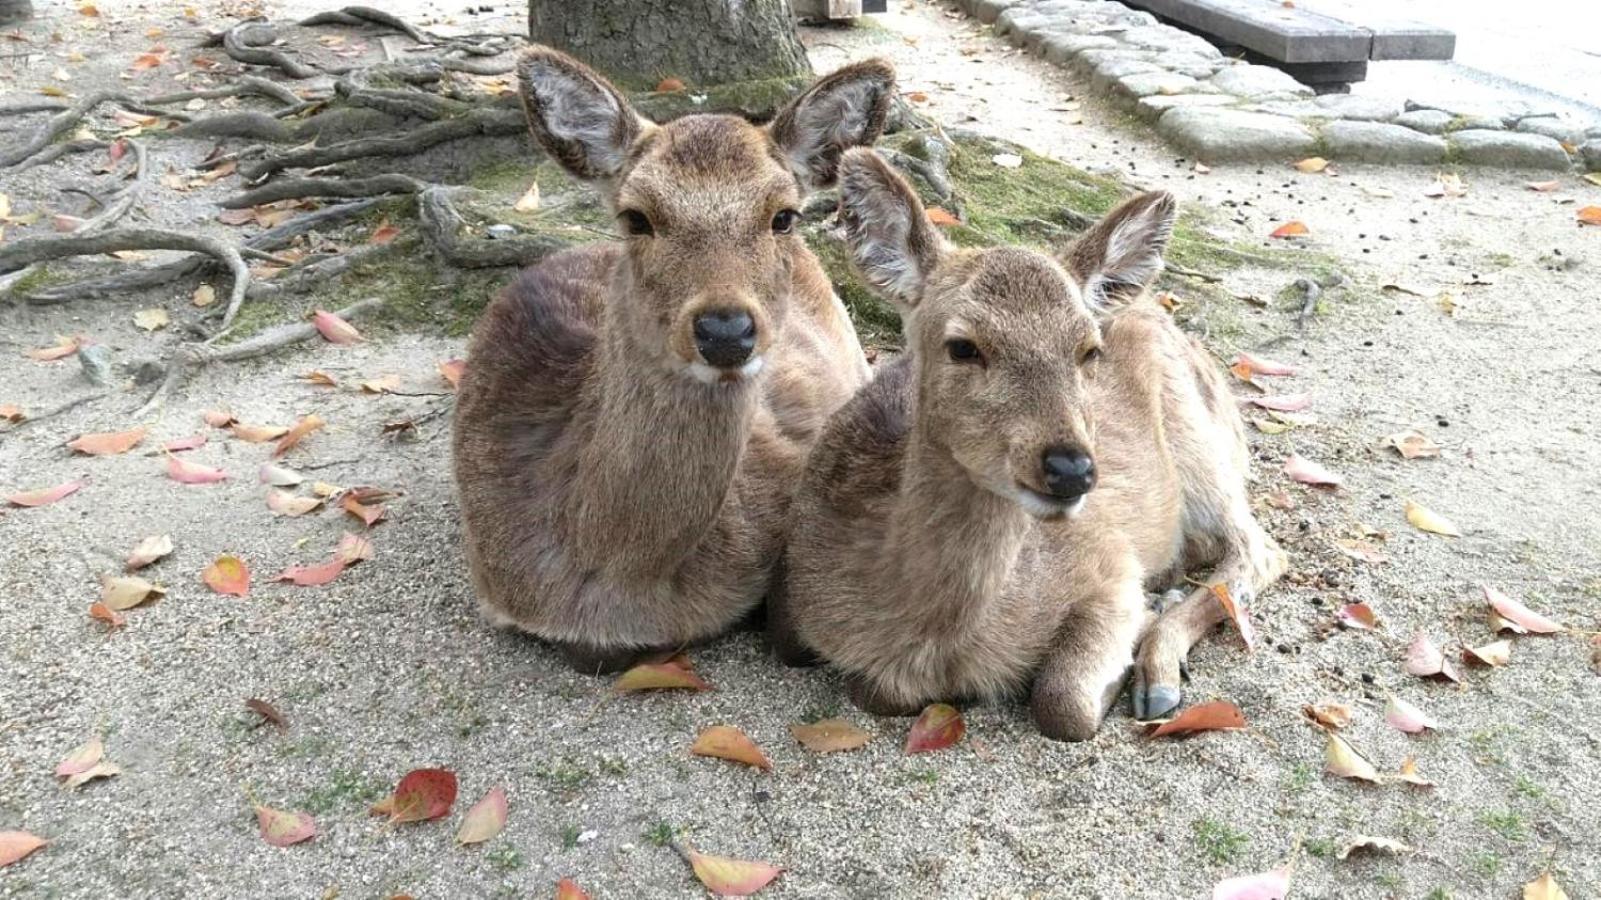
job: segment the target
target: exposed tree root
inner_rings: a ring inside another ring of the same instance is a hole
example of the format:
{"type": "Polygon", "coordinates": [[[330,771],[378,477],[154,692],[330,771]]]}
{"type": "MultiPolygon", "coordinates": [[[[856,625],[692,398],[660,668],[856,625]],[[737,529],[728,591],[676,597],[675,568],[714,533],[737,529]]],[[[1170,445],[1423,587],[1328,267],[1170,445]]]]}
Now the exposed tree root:
{"type": "Polygon", "coordinates": [[[225,209],[245,208],[283,200],[311,197],[367,197],[391,194],[412,194],[424,189],[425,183],[409,176],[397,173],[391,173],[360,179],[316,178],[300,178],[275,181],[264,186],[223,200],[220,204],[225,209]]]}
{"type": "Polygon", "coordinates": [[[327,146],[291,150],[240,166],[240,173],[248,181],[254,182],[287,168],[314,168],[364,157],[412,155],[439,144],[470,137],[521,134],[527,126],[522,113],[513,110],[479,108],[456,117],[430,123],[406,133],[351,140],[327,146]]]}
{"type": "Polygon", "coordinates": [[[433,42],[432,36],[399,18],[383,11],[365,6],[348,6],[339,10],[320,13],[297,22],[301,27],[312,27],[322,25],[337,25],[356,27],[372,24],[390,28],[421,44],[433,42]]]}
{"type": "Polygon", "coordinates": [[[293,79],[305,79],[324,74],[322,70],[305,64],[292,58],[283,52],[269,47],[277,38],[276,28],[265,22],[251,21],[233,27],[223,34],[222,45],[225,53],[236,61],[251,65],[276,67],[293,79]]]}
{"type": "Polygon", "coordinates": [[[454,188],[433,185],[418,194],[418,215],[422,233],[436,251],[453,265],[466,268],[479,268],[529,265],[571,244],[557,237],[546,235],[526,235],[494,240],[463,238],[459,232],[466,223],[450,201],[454,188]]]}
{"type": "Polygon", "coordinates": [[[147,105],[156,106],[186,102],[197,99],[217,99],[236,96],[257,95],[276,100],[286,106],[298,106],[304,103],[303,99],[287,87],[267,79],[247,74],[239,76],[236,83],[213,89],[186,91],[157,96],[144,101],[147,105]]]}
{"type": "Polygon", "coordinates": [[[54,144],[17,166],[18,174],[38,166],[51,163],[64,156],[77,153],[103,150],[110,146],[109,142],[93,139],[82,139],[54,144]]]}
{"type": "Polygon", "coordinates": [[[306,260],[294,265],[270,281],[253,281],[247,292],[247,298],[252,300],[298,293],[311,290],[341,276],[356,266],[391,253],[394,248],[390,245],[368,245],[350,249],[342,253],[313,260],[306,260]]]}

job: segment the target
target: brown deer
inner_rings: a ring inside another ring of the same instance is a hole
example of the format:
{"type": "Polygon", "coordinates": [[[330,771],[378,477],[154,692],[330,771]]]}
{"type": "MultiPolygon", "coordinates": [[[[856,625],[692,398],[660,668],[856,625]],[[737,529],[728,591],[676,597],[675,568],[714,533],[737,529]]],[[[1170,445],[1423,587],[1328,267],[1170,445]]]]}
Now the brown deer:
{"type": "Polygon", "coordinates": [[[871,285],[903,310],[907,350],[834,416],[817,444],[793,506],[785,590],[776,592],[768,611],[769,632],[781,658],[799,665],[812,653],[845,671],[853,701],[876,714],[908,714],[934,700],[998,697],[1031,687],[1033,716],[1046,736],[1076,741],[1093,735],[1133,664],[1137,716],[1158,718],[1178,706],[1180,667],[1193,643],[1224,618],[1220,602],[1202,587],[1150,623],[1144,589],[1171,587],[1191,566],[1214,564],[1212,576],[1246,603],[1282,573],[1285,557],[1253,519],[1246,492],[1247,456],[1241,421],[1231,396],[1209,357],[1146,295],[1175,221],[1175,203],[1165,192],[1130,199],[1081,236],[1059,262],[1024,249],[959,250],[944,245],[909,186],[872,151],[852,150],[841,164],[841,214],[856,263],[871,285]]]}
{"type": "Polygon", "coordinates": [[[536,142],[575,177],[596,183],[617,215],[624,239],[562,252],[527,270],[485,311],[474,332],[455,414],[454,453],[467,560],[483,608],[491,618],[548,640],[580,671],[620,669],[644,651],[678,647],[726,630],[760,604],[782,550],[788,506],[811,445],[828,419],[871,375],[847,313],[797,228],[801,203],[812,189],[833,184],[842,152],[879,136],[894,89],[893,71],[881,61],[858,63],[817,81],[763,128],[735,115],[691,115],[658,125],[642,119],[613,85],[578,61],[542,46],[525,53],[518,66],[522,99],[536,142]]]}

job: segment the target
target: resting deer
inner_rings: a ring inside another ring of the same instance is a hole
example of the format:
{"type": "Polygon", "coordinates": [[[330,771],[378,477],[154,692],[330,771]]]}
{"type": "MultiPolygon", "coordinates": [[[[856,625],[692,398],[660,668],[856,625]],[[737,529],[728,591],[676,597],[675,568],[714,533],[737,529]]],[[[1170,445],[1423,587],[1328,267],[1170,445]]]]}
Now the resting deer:
{"type": "Polygon", "coordinates": [[[1211,577],[1246,602],[1282,574],[1283,555],[1253,519],[1246,494],[1247,454],[1239,412],[1211,360],[1146,294],[1175,221],[1175,202],[1165,192],[1136,196],[1089,230],[1058,261],[1023,249],[956,250],[944,245],[909,186],[872,151],[852,150],[841,163],[841,214],[856,263],[868,282],[903,311],[907,350],[834,416],[815,448],[794,505],[785,590],[776,593],[768,611],[770,635],[782,659],[800,665],[811,652],[845,671],[853,701],[876,714],[910,714],[929,701],[1007,695],[1030,687],[1033,715],[1046,736],[1074,741],[1092,736],[1134,664],[1136,713],[1143,719],[1163,716],[1179,704],[1179,668],[1192,644],[1224,618],[1220,602],[1202,587],[1149,623],[1144,589],[1170,586],[1191,566],[1215,564],[1211,577]]]}
{"type": "Polygon", "coordinates": [[[621,668],[645,650],[672,648],[715,635],[750,613],[763,598],[782,547],[789,503],[811,445],[827,420],[871,375],[847,313],[796,227],[807,192],[833,183],[843,150],[878,138],[893,94],[893,72],[881,61],[858,63],[819,80],[762,128],[734,115],[691,115],[660,125],[643,120],[615,87],[585,65],[548,48],[534,48],[518,64],[521,95],[536,142],[575,177],[598,184],[625,234],[624,240],[565,251],[527,270],[486,310],[474,333],[455,415],[454,453],[468,564],[483,607],[490,617],[556,644],[573,667],[593,673],[621,668]]]}

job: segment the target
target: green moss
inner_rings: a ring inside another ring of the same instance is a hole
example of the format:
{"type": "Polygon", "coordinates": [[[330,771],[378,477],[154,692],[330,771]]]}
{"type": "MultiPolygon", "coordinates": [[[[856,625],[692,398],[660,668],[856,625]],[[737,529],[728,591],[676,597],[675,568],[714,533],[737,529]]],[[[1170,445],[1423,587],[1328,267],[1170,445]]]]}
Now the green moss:
{"type": "Polygon", "coordinates": [[[1249,842],[1249,836],[1223,823],[1208,819],[1198,819],[1191,824],[1196,847],[1214,864],[1223,865],[1234,861],[1249,842]]]}
{"type": "Polygon", "coordinates": [[[848,252],[843,243],[837,236],[818,228],[811,228],[806,234],[809,245],[820,262],[850,315],[861,341],[868,346],[900,345],[901,318],[892,306],[872,294],[863,283],[850,262],[848,252]]]}
{"type": "Polygon", "coordinates": [[[18,280],[5,292],[5,296],[12,297],[24,297],[37,290],[67,280],[64,276],[53,274],[49,266],[44,264],[38,264],[33,270],[18,280]]]}
{"type": "Polygon", "coordinates": [[[1093,218],[1106,214],[1124,195],[1124,189],[1114,181],[1038,155],[1019,147],[979,139],[957,138],[948,166],[955,194],[968,227],[994,244],[1024,243],[1042,247],[1072,233],[1076,213],[1093,218]],[[1022,165],[1014,170],[996,164],[992,159],[998,153],[1014,153],[1023,159],[1022,165]]]}
{"type": "Polygon", "coordinates": [[[327,783],[305,797],[297,807],[315,815],[324,815],[335,812],[351,813],[364,812],[366,807],[384,796],[387,788],[384,783],[358,772],[337,768],[331,774],[327,783]]]}

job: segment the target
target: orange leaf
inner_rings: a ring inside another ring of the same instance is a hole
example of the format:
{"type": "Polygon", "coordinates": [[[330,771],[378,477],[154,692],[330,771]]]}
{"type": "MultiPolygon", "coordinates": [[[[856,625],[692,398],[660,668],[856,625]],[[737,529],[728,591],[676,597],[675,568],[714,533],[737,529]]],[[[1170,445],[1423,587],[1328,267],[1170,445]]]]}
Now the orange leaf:
{"type": "Polygon", "coordinates": [[[308,840],[317,834],[316,825],[308,813],[281,811],[257,803],[254,807],[258,820],[260,834],[263,840],[270,845],[278,847],[285,847],[308,840]]]}
{"type": "Polygon", "coordinates": [[[53,503],[79,490],[85,483],[81,480],[66,483],[50,488],[22,492],[8,496],[7,501],[14,505],[24,507],[38,507],[53,503]]]}
{"type": "Polygon", "coordinates": [[[360,333],[347,321],[336,314],[319,309],[314,312],[313,323],[318,332],[329,342],[341,345],[348,345],[362,340],[360,333]]]}
{"type": "Polygon", "coordinates": [[[21,408],[16,404],[0,404],[0,420],[4,420],[8,422],[15,423],[23,421],[26,417],[21,408]]]}
{"type": "Polygon", "coordinates": [[[655,92],[660,93],[665,93],[676,92],[685,90],[686,86],[681,79],[668,77],[661,80],[655,87],[655,92]]]}
{"type": "Polygon", "coordinates": [[[1243,380],[1249,380],[1249,375],[1280,376],[1292,376],[1297,374],[1297,369],[1292,366],[1243,352],[1239,352],[1231,368],[1238,367],[1248,374],[1240,376],[1243,380]]]}
{"type": "Polygon", "coordinates": [[[289,582],[297,586],[320,586],[328,584],[337,578],[347,566],[346,561],[337,556],[327,561],[311,566],[293,566],[285,570],[275,577],[275,581],[289,582]]]}
{"type": "Polygon", "coordinates": [[[0,831],[0,868],[10,866],[45,846],[48,842],[30,833],[22,831],[0,831]]]}
{"type": "Polygon", "coordinates": [[[1392,777],[1396,780],[1423,787],[1431,787],[1435,784],[1422,776],[1418,773],[1415,757],[1407,757],[1403,762],[1397,775],[1392,777]]]}
{"type": "Polygon", "coordinates": [[[1310,232],[1306,225],[1299,221],[1290,221],[1271,232],[1269,236],[1273,238],[1288,238],[1308,235],[1310,232]]]}
{"type": "Polygon", "coordinates": [[[454,390],[459,389],[461,379],[465,372],[466,361],[461,359],[452,359],[439,363],[437,367],[440,375],[450,386],[454,390]]]}
{"type": "Polygon", "coordinates": [[[386,219],[378,225],[370,236],[367,243],[371,245],[385,245],[396,239],[400,232],[398,228],[390,223],[386,219]]]}
{"type": "Polygon", "coordinates": [[[50,347],[24,351],[24,356],[37,361],[56,361],[77,353],[83,342],[81,337],[72,337],[58,336],[56,344],[50,347]]]}
{"type": "Polygon", "coordinates": [[[1214,701],[1186,709],[1173,719],[1158,724],[1147,735],[1152,738],[1172,735],[1185,735],[1206,731],[1243,729],[1246,724],[1242,711],[1235,705],[1226,701],[1214,701]]]}
{"type": "Polygon", "coordinates": [[[140,427],[128,431],[112,433],[100,433],[83,435],[67,444],[70,449],[83,454],[100,456],[121,454],[140,443],[147,433],[147,428],[140,427]]]}
{"type": "Polygon", "coordinates": [[[681,653],[664,662],[639,664],[623,673],[613,684],[613,691],[620,693],[649,690],[683,689],[697,691],[711,690],[711,686],[692,671],[688,658],[681,653]]]}
{"type": "Polygon", "coordinates": [[[342,499],[341,506],[347,513],[361,520],[369,529],[386,516],[386,509],[381,506],[368,506],[361,503],[354,494],[347,493],[342,499]]]}
{"type": "Polygon", "coordinates": [[[184,460],[179,457],[168,455],[167,472],[169,478],[184,484],[207,484],[222,481],[229,477],[225,471],[184,460]]]}
{"type": "Polygon", "coordinates": [[[1225,583],[1219,582],[1210,585],[1210,590],[1219,601],[1228,616],[1239,632],[1248,650],[1254,650],[1255,633],[1248,609],[1239,601],[1233,597],[1225,583]]]}
{"type": "Polygon", "coordinates": [[[299,376],[304,380],[316,386],[333,387],[337,387],[337,381],[331,376],[326,373],[319,370],[314,370],[299,376]]]}
{"type": "Polygon", "coordinates": [[[719,725],[709,727],[702,731],[690,749],[692,754],[719,758],[741,763],[764,770],[771,770],[771,763],[753,741],[739,729],[728,726],[719,725]]]}
{"type": "Polygon", "coordinates": [[[241,559],[231,555],[222,555],[202,571],[202,581],[218,593],[244,597],[249,593],[250,573],[241,559]]]}
{"type": "Polygon", "coordinates": [[[926,213],[928,220],[933,224],[940,227],[949,227],[961,224],[959,219],[954,215],[945,209],[936,206],[927,208],[926,213]]]}
{"type": "Polygon", "coordinates": [[[126,618],[116,611],[111,609],[103,603],[98,601],[90,605],[88,612],[91,618],[105,622],[113,628],[123,627],[126,623],[126,618]]]}
{"type": "Polygon", "coordinates": [[[456,836],[457,841],[462,844],[480,843],[495,837],[503,829],[508,817],[508,803],[504,788],[498,786],[493,788],[476,804],[465,815],[456,836]]]}
{"type": "Polygon", "coordinates": [[[1352,718],[1352,708],[1343,704],[1328,702],[1322,703],[1304,705],[1302,711],[1314,724],[1329,729],[1337,729],[1342,728],[1349,724],[1352,718]]]}
{"type": "Polygon", "coordinates": [[[298,444],[302,439],[311,433],[320,429],[326,424],[322,418],[314,414],[310,414],[301,418],[283,437],[275,447],[272,456],[276,458],[281,456],[298,444]]]}
{"type": "Polygon", "coordinates": [[[934,751],[950,747],[959,741],[965,734],[965,722],[956,708],[945,703],[932,703],[925,708],[914,723],[908,735],[904,752],[910,754],[934,751]]]}
{"type": "Polygon", "coordinates": [[[1577,211],[1577,219],[1582,224],[1596,226],[1601,226],[1601,206],[1596,206],[1592,205],[1583,207],[1577,211]]]}
{"type": "Polygon", "coordinates": [[[783,869],[761,862],[746,861],[698,853],[692,848],[684,847],[683,852],[697,877],[713,894],[720,896],[747,896],[755,893],[767,885],[781,873],[783,869]]]}
{"type": "Polygon", "coordinates": [[[1568,900],[1568,896],[1561,886],[1556,882],[1550,872],[1546,872],[1536,879],[1524,885],[1522,896],[1523,900],[1568,900]]]}
{"type": "Polygon", "coordinates": [[[1362,630],[1376,630],[1379,626],[1379,621],[1377,615],[1367,603],[1353,603],[1342,606],[1336,613],[1336,617],[1340,624],[1346,627],[1362,630]]]}
{"type": "Polygon", "coordinates": [[[339,541],[336,550],[336,556],[347,564],[353,564],[357,562],[373,558],[374,552],[373,545],[369,539],[352,533],[346,532],[339,541]]]}
{"type": "Polygon", "coordinates": [[[557,885],[555,900],[591,900],[590,895],[583,890],[576,882],[569,878],[562,878],[557,885]]]}
{"type": "Polygon", "coordinates": [[[807,749],[820,753],[826,753],[858,749],[871,740],[871,734],[841,719],[827,719],[807,724],[791,724],[789,728],[793,736],[807,749]]]}
{"type": "Polygon", "coordinates": [[[908,100],[915,103],[926,103],[929,99],[927,94],[925,92],[917,91],[916,92],[912,92],[907,95],[908,100]]]}
{"type": "Polygon", "coordinates": [[[442,769],[418,769],[407,773],[401,780],[392,795],[373,807],[373,813],[390,815],[390,823],[414,822],[441,818],[449,813],[457,794],[457,778],[453,772],[442,769]]]}
{"type": "Polygon", "coordinates": [[[287,434],[289,429],[283,426],[255,426],[235,422],[231,428],[232,434],[238,439],[252,443],[262,443],[279,440],[287,434]]]}

